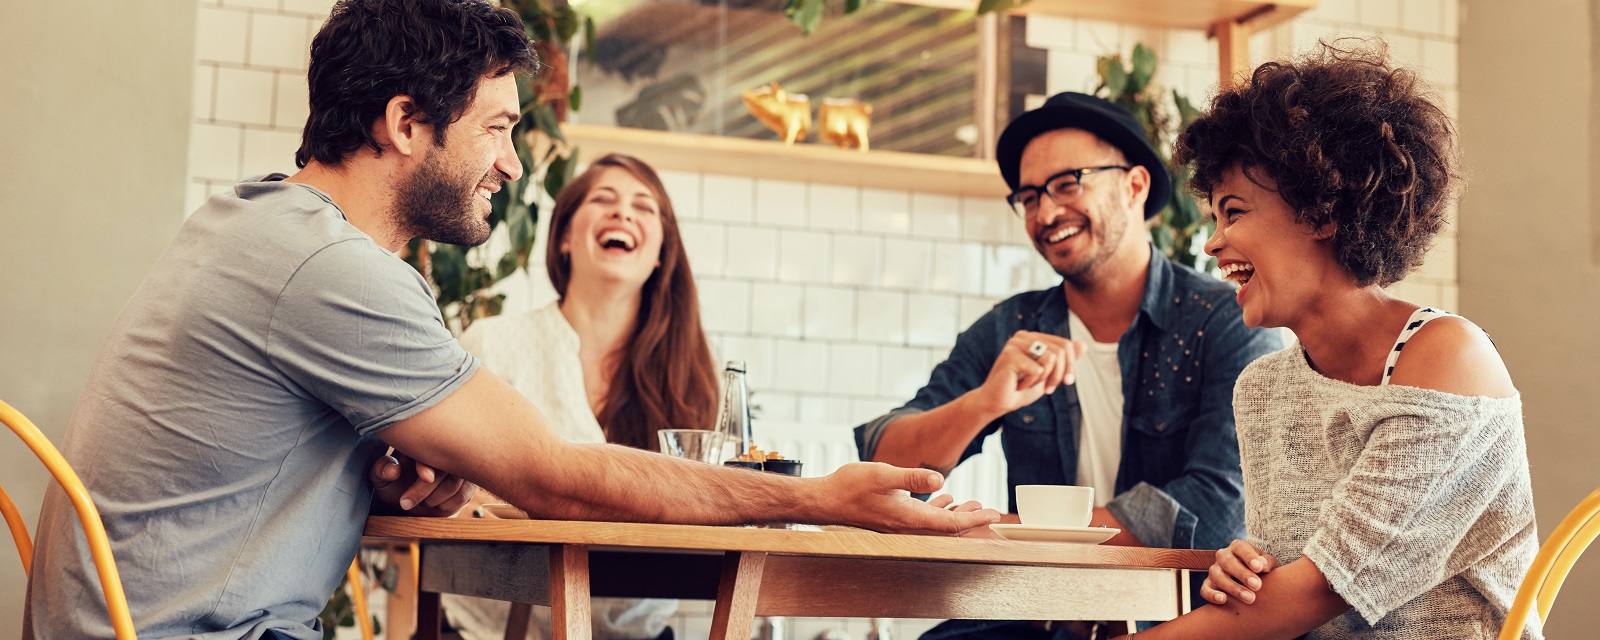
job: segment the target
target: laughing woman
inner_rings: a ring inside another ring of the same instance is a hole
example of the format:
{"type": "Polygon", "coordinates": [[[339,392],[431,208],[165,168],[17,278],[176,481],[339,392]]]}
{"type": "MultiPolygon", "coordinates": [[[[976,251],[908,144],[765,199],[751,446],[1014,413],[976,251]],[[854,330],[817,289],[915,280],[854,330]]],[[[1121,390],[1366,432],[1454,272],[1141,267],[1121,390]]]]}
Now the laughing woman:
{"type": "MultiPolygon", "coordinates": [[[[1246,325],[1290,328],[1299,343],[1255,362],[1238,377],[1234,400],[1242,459],[1248,539],[1219,551],[1201,594],[1214,604],[1137,635],[1138,640],[1169,638],[1495,638],[1537,546],[1519,395],[1487,334],[1460,317],[1391,297],[1384,289],[1420,266],[1459,182],[1451,122],[1411,71],[1391,67],[1382,51],[1358,49],[1328,47],[1308,60],[1264,64],[1242,85],[1216,97],[1209,112],[1178,139],[1177,159],[1195,164],[1192,188],[1209,199],[1217,228],[1205,247],[1235,284],[1246,325]]],[[[1524,627],[1523,638],[1541,637],[1535,624],[1524,627]]]]}
{"type": "MultiPolygon", "coordinates": [[[[716,373],[700,322],[696,290],[671,203],[655,171],[634,157],[612,154],[597,159],[559,193],[554,206],[545,266],[560,300],[532,313],[490,318],[474,323],[461,339],[463,346],[540,408],[556,432],[568,441],[590,443],[611,442],[644,449],[656,449],[659,428],[707,428],[713,423],[717,401],[716,373]]],[[[596,599],[592,610],[594,638],[626,640],[674,637],[666,622],[679,608],[676,600],[596,599]]],[[[503,638],[509,604],[449,595],[443,597],[447,620],[467,640],[503,638]]],[[[529,633],[549,628],[548,610],[540,608],[529,633]]]]}

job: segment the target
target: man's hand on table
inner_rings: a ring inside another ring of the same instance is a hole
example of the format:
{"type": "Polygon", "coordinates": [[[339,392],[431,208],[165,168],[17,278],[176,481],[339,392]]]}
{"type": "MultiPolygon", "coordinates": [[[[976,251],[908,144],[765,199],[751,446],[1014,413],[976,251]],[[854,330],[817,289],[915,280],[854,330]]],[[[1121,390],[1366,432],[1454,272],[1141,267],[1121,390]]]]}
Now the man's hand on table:
{"type": "Polygon", "coordinates": [[[479,489],[476,485],[457,476],[436,470],[397,451],[392,451],[391,455],[381,456],[376,460],[370,472],[375,491],[371,510],[374,515],[404,515],[428,517],[449,517],[465,506],[479,489]]]}
{"type": "Polygon", "coordinates": [[[911,496],[910,492],[933,493],[943,485],[943,475],[927,469],[907,469],[881,463],[851,463],[822,479],[829,497],[826,504],[836,505],[845,511],[822,514],[828,519],[863,528],[890,533],[957,535],[999,521],[1000,515],[996,510],[983,508],[974,501],[948,509],[954,499],[942,495],[933,502],[925,502],[911,496]]]}

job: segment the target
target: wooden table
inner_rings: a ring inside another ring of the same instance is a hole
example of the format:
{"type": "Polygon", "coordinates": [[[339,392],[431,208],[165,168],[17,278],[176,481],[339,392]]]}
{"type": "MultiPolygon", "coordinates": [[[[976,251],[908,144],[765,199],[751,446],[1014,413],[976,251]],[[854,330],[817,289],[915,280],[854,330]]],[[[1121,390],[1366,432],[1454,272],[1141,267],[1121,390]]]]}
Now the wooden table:
{"type": "Polygon", "coordinates": [[[590,638],[590,597],[642,597],[716,600],[711,638],[746,640],[755,615],[789,616],[1051,620],[1167,620],[1188,611],[1188,571],[1208,569],[1213,552],[876,534],[859,531],[804,531],[779,529],[562,521],[372,517],[365,531],[371,542],[417,541],[421,550],[418,604],[418,639],[431,640],[439,636],[439,593],[451,593],[551,606],[555,639],[590,638]]]}

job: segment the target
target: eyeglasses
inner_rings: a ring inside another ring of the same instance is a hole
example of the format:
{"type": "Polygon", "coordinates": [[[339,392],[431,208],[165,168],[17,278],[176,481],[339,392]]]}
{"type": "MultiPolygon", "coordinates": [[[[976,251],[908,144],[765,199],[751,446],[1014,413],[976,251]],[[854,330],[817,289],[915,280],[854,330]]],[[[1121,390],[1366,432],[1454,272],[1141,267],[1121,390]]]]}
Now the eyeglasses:
{"type": "Polygon", "coordinates": [[[1041,194],[1047,195],[1057,205],[1065,206],[1075,201],[1082,193],[1082,177],[1097,172],[1112,170],[1132,170],[1129,166],[1113,165],[1074,169],[1057,173],[1046,180],[1043,188],[1035,187],[1024,187],[1008,195],[1006,199],[1015,214],[1024,218],[1034,215],[1038,210],[1041,194]]]}

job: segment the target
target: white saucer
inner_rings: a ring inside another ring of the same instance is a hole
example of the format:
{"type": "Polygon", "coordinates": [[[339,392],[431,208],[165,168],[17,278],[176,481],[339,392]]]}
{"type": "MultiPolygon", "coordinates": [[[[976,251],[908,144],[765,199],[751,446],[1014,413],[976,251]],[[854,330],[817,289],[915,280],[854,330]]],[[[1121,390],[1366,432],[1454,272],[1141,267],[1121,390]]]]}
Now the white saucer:
{"type": "Polygon", "coordinates": [[[1082,544],[1099,544],[1119,533],[1121,529],[1100,527],[1079,527],[1009,524],[994,524],[989,527],[1001,537],[1011,540],[1025,541],[1071,543],[1082,544]]]}

